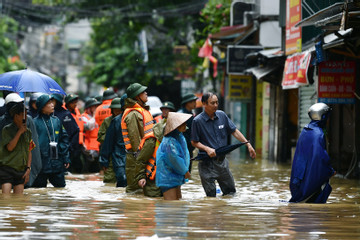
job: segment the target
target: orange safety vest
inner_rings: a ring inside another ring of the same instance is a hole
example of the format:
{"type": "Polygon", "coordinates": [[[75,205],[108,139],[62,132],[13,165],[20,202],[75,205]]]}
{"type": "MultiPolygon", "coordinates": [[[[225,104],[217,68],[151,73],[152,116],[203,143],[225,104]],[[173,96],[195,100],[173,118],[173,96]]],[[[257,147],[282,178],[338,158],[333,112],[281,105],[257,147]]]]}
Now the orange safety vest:
{"type": "MultiPolygon", "coordinates": [[[[84,132],[84,143],[86,147],[87,150],[94,150],[99,151],[99,148],[100,144],[97,140],[98,130],[99,132],[99,127],[97,126],[92,130],[88,130],[84,132]]],[[[88,113],[83,113],[82,116],[89,120],[92,118],[88,113]]]]}
{"type": "Polygon", "coordinates": [[[158,124],[163,118],[161,114],[155,117],[155,120],[158,124]]]}
{"type": "Polygon", "coordinates": [[[82,120],[80,112],[77,107],[76,109],[75,107],[75,114],[71,112],[71,114],[75,120],[78,126],[80,131],[79,132],[79,144],[82,145],[84,141],[84,134],[83,136],[84,128],[84,122],[82,120]]]}
{"type": "Polygon", "coordinates": [[[160,143],[157,139],[154,151],[152,156],[149,160],[146,166],[146,175],[150,180],[154,180],[155,179],[156,171],[156,153],[159,147],[160,143]]]}
{"type": "Polygon", "coordinates": [[[132,111],[135,110],[139,112],[143,117],[144,136],[142,138],[140,143],[138,147],[137,146],[138,151],[140,151],[146,139],[153,137],[155,138],[153,130],[154,123],[153,118],[150,112],[147,110],[143,108],[137,103],[132,107],[126,108],[123,114],[121,122],[122,133],[126,150],[127,150],[131,151],[132,149],[131,142],[129,138],[128,133],[127,125],[125,121],[126,116],[132,111]]]}
{"type": "MultiPolygon", "coordinates": [[[[132,147],[130,139],[129,140],[127,125],[125,121],[125,118],[129,113],[130,112],[134,110],[138,111],[143,117],[144,136],[142,138],[138,147],[138,148],[137,152],[141,150],[146,140],[152,137],[155,138],[155,136],[153,130],[154,121],[152,116],[150,112],[147,110],[143,108],[137,103],[132,107],[128,108],[125,109],[125,110],[122,117],[121,126],[126,150],[131,151],[132,151],[132,147]]],[[[146,175],[150,180],[154,180],[155,179],[156,169],[156,152],[159,146],[158,142],[158,140],[151,158],[148,161],[146,168],[146,175]]]]}
{"type": "Polygon", "coordinates": [[[111,116],[111,110],[110,105],[112,101],[112,99],[108,99],[110,100],[104,100],[101,105],[100,105],[96,108],[94,116],[95,118],[96,123],[97,123],[99,127],[107,117],[111,116]]]}

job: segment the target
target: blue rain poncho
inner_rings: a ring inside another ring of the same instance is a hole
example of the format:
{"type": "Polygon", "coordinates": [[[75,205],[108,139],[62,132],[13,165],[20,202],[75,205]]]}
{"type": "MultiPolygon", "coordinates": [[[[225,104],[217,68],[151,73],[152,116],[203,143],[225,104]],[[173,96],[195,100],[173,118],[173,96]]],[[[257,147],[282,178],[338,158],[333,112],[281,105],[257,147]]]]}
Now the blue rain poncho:
{"type": "Polygon", "coordinates": [[[291,197],[290,202],[325,203],[332,190],[329,181],[330,177],[334,174],[334,170],[330,165],[330,159],[326,150],[325,137],[322,128],[325,124],[321,121],[312,121],[307,125],[306,125],[302,131],[298,140],[292,166],[290,185],[291,197]]]}
{"type": "Polygon", "coordinates": [[[174,188],[181,185],[185,183],[185,174],[189,171],[190,157],[189,152],[187,148],[187,144],[185,138],[182,133],[176,129],[164,137],[157,151],[156,158],[156,163],[157,167],[156,174],[156,185],[159,187],[170,188],[174,188]]]}

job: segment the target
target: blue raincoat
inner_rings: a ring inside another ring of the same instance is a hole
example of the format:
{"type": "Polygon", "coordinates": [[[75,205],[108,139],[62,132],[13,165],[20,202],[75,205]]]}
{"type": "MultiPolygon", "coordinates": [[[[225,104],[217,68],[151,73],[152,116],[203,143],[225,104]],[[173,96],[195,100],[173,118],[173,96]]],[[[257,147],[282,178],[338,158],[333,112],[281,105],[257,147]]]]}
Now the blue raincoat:
{"type": "Polygon", "coordinates": [[[312,121],[307,125],[306,125],[301,133],[297,143],[296,149],[292,166],[290,185],[291,197],[290,202],[324,203],[325,203],[332,189],[329,183],[330,177],[334,174],[334,170],[330,165],[330,161],[329,156],[326,150],[326,140],[322,128],[325,122],[321,121],[312,121]]]}
{"type": "Polygon", "coordinates": [[[189,170],[190,158],[189,152],[187,148],[187,144],[185,138],[182,133],[176,129],[164,137],[157,151],[156,158],[156,163],[157,167],[156,174],[156,185],[159,187],[170,188],[174,188],[181,185],[185,183],[185,173],[189,170]]]}
{"type": "Polygon", "coordinates": [[[117,182],[118,187],[127,187],[127,182],[125,170],[126,160],[126,155],[125,146],[122,134],[121,121],[123,114],[121,114],[113,118],[106,132],[105,139],[100,151],[100,155],[101,157],[99,161],[101,165],[105,167],[109,167],[110,160],[112,160],[113,168],[116,176],[117,182]]]}

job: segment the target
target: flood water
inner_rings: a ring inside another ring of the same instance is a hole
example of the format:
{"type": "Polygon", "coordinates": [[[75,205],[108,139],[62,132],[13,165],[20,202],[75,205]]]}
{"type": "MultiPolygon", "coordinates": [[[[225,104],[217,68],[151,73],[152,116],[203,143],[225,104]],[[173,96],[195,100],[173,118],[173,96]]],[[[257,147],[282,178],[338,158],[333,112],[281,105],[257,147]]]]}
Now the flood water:
{"type": "Polygon", "coordinates": [[[198,175],[196,162],[194,165],[192,179],[182,187],[183,201],[168,201],[126,194],[122,188],[115,188],[115,184],[104,184],[97,175],[76,175],[68,176],[67,185],[63,190],[50,187],[43,189],[26,189],[23,196],[0,196],[0,239],[158,239],[322,239],[349,239],[360,238],[360,182],[336,177],[331,180],[333,190],[327,204],[291,204],[286,202],[290,197],[288,186],[290,175],[290,164],[279,165],[261,159],[251,160],[239,160],[230,156],[231,167],[236,183],[237,191],[236,195],[223,197],[219,194],[215,199],[205,197],[198,175]]]}

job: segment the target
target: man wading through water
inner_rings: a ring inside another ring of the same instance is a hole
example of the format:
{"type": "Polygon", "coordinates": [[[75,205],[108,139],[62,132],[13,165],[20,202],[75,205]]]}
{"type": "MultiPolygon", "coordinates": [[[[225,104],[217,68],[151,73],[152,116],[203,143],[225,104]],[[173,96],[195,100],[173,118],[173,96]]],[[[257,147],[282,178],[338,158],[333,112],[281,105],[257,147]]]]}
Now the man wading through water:
{"type": "Polygon", "coordinates": [[[129,86],[126,91],[128,97],[125,101],[125,108],[122,119],[121,124],[126,151],[126,171],[127,183],[126,192],[130,193],[142,188],[145,196],[154,197],[159,197],[162,195],[160,190],[156,185],[154,180],[147,179],[146,171],[146,167],[150,159],[156,155],[156,140],[153,128],[154,122],[153,118],[149,111],[149,107],[146,103],[148,99],[147,93],[144,91],[148,88],[138,83],[134,83],[129,86]]]}
{"type": "MultiPolygon", "coordinates": [[[[239,142],[248,142],[241,132],[236,127],[234,124],[223,111],[218,110],[218,99],[216,95],[212,93],[204,93],[202,99],[202,103],[204,107],[204,111],[195,117],[192,124],[191,141],[192,145],[200,150],[200,152],[206,152],[210,159],[202,160],[199,162],[198,167],[201,182],[207,196],[212,197],[216,197],[216,188],[215,179],[219,184],[223,195],[232,194],[236,192],[234,180],[229,168],[229,163],[224,154],[217,157],[215,150],[220,147],[226,146],[228,137],[231,133],[239,142]]],[[[246,143],[251,158],[256,158],[256,152],[250,143],[246,143]]]]}

